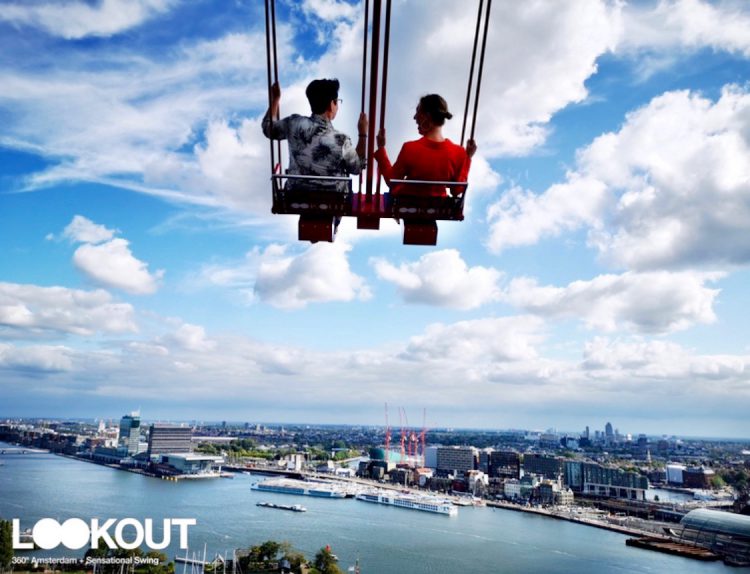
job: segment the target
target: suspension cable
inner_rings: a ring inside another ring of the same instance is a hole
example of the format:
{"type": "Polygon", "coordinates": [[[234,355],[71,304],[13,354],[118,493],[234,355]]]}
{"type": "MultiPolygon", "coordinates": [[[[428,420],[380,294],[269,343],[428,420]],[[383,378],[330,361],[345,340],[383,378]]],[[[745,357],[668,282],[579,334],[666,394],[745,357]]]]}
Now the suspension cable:
{"type": "MultiPolygon", "coordinates": [[[[266,41],[267,71],[267,82],[269,110],[269,115],[270,119],[274,119],[270,115],[272,103],[272,78],[271,73],[272,69],[271,56],[270,11],[269,4],[269,0],[265,0],[265,19],[266,41]]],[[[269,137],[271,169],[271,173],[273,174],[275,170],[274,143],[269,137]]]]}
{"type": "MultiPolygon", "coordinates": [[[[369,0],[365,0],[365,10],[363,34],[363,50],[362,73],[361,98],[361,103],[360,114],[365,112],[366,85],[367,57],[368,30],[369,22],[369,0]]],[[[362,190],[363,176],[363,170],[360,170],[358,179],[359,185],[359,193],[361,194],[362,190]]]]}
{"type": "Polygon", "coordinates": [[[470,104],[471,92],[473,81],[478,41],[480,32],[481,18],[484,0],[479,0],[477,19],[470,67],[470,71],[467,89],[463,120],[460,143],[463,148],[468,114],[470,104]]]}
{"type": "Polygon", "coordinates": [[[367,200],[370,201],[372,196],[372,175],[373,163],[375,124],[374,119],[376,116],[376,107],[378,80],[379,51],[381,10],[382,3],[381,0],[374,0],[373,7],[371,54],[370,86],[369,117],[367,149],[367,167],[366,182],[367,180],[366,192],[367,200]]]}
{"type": "Polygon", "coordinates": [[[488,0],[485,19],[481,52],[479,66],[477,81],[476,93],[474,102],[474,106],[470,139],[474,139],[474,132],[476,125],[476,120],[479,100],[483,69],[489,22],[492,0],[488,0]]]}
{"type": "MultiPolygon", "coordinates": [[[[386,0],[385,24],[385,28],[383,46],[383,68],[382,75],[380,119],[379,126],[380,130],[384,130],[385,126],[386,108],[387,88],[389,53],[390,24],[391,6],[391,0],[386,0]]],[[[377,179],[376,193],[380,195],[381,179],[379,176],[377,179]]]]}
{"type": "MultiPolygon", "coordinates": [[[[276,0],[271,0],[271,29],[272,33],[273,53],[274,82],[279,83],[278,64],[278,57],[276,37],[275,1],[276,0]]],[[[277,139],[277,148],[279,161],[279,165],[282,165],[282,154],[281,141],[277,139]]],[[[280,119],[280,104],[279,106],[276,119],[280,119]]]]}

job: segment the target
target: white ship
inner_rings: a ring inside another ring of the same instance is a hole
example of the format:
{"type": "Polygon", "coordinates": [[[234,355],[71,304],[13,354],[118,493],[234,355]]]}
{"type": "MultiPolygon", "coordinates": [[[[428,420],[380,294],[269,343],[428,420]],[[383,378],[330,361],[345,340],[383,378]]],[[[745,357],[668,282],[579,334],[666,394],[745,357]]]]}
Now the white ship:
{"type": "Polygon", "coordinates": [[[458,508],[450,501],[429,496],[425,496],[412,494],[406,494],[384,491],[382,492],[367,492],[358,494],[354,497],[358,500],[410,509],[454,516],[458,514],[458,508]]]}
{"type": "Polygon", "coordinates": [[[343,498],[347,496],[346,491],[334,484],[288,479],[271,479],[252,485],[251,489],[260,491],[312,496],[330,498],[343,498]]]}

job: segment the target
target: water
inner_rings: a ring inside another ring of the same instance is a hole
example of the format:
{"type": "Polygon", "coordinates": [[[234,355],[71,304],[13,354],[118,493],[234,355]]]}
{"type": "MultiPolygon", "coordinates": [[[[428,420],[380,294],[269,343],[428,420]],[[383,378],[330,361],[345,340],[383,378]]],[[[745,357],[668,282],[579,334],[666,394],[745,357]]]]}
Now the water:
{"type": "MultiPolygon", "coordinates": [[[[249,486],[260,477],[239,474],[235,478],[170,482],[52,455],[30,454],[0,456],[0,518],[20,518],[23,529],[34,525],[40,518],[51,517],[60,521],[70,518],[151,518],[159,525],[163,518],[196,518],[198,524],[190,529],[190,554],[203,552],[204,544],[210,557],[271,540],[287,541],[310,558],[328,543],[339,557],[344,571],[359,557],[363,573],[397,574],[512,573],[706,573],[736,571],[719,563],[705,563],[625,546],[625,535],[529,514],[499,509],[462,507],[457,518],[374,505],[350,499],[323,499],[252,491],[249,486]],[[258,501],[305,505],[309,512],[294,513],[255,506],[258,501]]],[[[47,553],[54,556],[75,556],[83,553],[57,549],[47,553]]],[[[178,553],[176,535],[170,557],[178,553]]]]}

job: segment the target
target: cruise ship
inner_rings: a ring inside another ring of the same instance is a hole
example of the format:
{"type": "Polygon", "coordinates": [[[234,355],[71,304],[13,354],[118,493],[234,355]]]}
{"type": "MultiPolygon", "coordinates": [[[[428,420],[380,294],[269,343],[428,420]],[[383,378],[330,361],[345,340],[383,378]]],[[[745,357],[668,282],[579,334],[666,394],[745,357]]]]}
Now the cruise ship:
{"type": "Polygon", "coordinates": [[[251,485],[251,489],[260,491],[330,498],[345,498],[347,495],[346,491],[333,484],[328,484],[320,482],[314,482],[291,479],[271,479],[251,485]]]}
{"type": "Polygon", "coordinates": [[[385,492],[367,492],[358,494],[354,497],[358,500],[410,509],[454,516],[458,514],[458,508],[450,501],[434,497],[383,491],[385,492]]]}

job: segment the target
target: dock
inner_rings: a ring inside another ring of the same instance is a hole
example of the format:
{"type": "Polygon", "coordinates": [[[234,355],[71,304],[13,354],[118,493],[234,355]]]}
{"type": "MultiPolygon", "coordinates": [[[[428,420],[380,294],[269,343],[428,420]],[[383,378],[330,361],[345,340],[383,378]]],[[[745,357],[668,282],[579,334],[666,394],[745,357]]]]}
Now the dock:
{"type": "Polygon", "coordinates": [[[721,560],[721,557],[708,549],[673,541],[647,537],[631,538],[626,540],[626,545],[639,548],[647,549],[669,554],[681,556],[703,561],[716,561],[721,560]]]}

